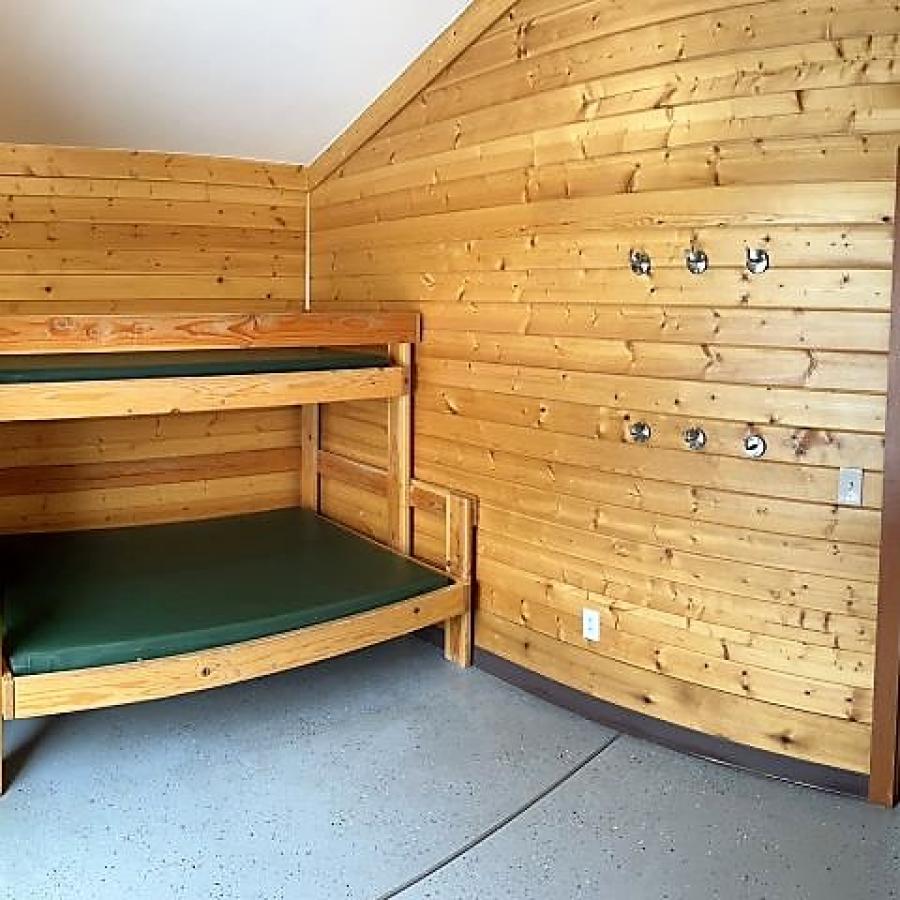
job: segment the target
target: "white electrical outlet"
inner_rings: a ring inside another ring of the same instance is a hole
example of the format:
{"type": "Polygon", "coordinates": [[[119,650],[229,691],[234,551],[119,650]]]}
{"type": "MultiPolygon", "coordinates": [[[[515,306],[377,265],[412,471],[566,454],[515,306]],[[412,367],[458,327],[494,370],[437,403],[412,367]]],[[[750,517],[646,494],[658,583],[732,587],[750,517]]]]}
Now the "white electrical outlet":
{"type": "Polygon", "coordinates": [[[857,506],[862,506],[863,484],[863,470],[858,468],[841,468],[839,472],[838,493],[838,503],[842,505],[857,506]]]}
{"type": "Polygon", "coordinates": [[[583,608],[583,639],[597,643],[600,639],[600,615],[598,611],[586,608],[583,608]]]}

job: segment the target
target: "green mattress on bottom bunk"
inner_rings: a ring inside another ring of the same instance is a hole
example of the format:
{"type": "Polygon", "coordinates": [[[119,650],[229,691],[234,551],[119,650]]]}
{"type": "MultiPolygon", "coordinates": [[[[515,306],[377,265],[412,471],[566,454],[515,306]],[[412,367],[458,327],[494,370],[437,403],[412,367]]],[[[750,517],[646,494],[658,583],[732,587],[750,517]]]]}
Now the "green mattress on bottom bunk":
{"type": "Polygon", "coordinates": [[[22,676],[162,657],[258,638],[340,618],[404,600],[449,584],[448,578],[339,527],[304,509],[290,509],[184,523],[74,532],[1,536],[0,541],[4,643],[14,675],[22,676]]]}
{"type": "Polygon", "coordinates": [[[274,348],[264,349],[203,350],[191,351],[159,351],[12,355],[0,356],[0,384],[12,384],[208,376],[267,374],[388,366],[390,362],[385,354],[326,348],[274,348]]]}

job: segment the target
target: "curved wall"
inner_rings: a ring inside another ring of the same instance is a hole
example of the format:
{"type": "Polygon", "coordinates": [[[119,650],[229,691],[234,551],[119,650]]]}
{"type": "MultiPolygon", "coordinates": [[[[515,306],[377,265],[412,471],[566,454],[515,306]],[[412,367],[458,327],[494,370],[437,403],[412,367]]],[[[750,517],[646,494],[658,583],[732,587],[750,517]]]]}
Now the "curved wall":
{"type": "MultiPolygon", "coordinates": [[[[620,706],[746,745],[859,773],[869,768],[895,169],[900,112],[896,67],[900,13],[890,2],[770,0],[737,5],[713,0],[667,0],[650,4],[522,0],[313,194],[314,302],[318,308],[345,305],[418,309],[425,317],[415,399],[417,475],[480,495],[478,645],[520,665],[620,706]],[[834,504],[840,466],[865,469],[863,504],[858,509],[834,504]],[[708,252],[712,267],[701,277],[687,273],[682,254],[693,242],[708,252]],[[582,607],[601,611],[601,640],[594,645],[580,637],[582,607]],[[626,261],[631,247],[648,250],[655,266],[650,278],[632,275],[626,261]],[[753,276],[744,269],[745,249],[767,249],[772,269],[753,276]],[[710,442],[701,453],[685,449],[681,432],[692,425],[706,428],[710,442]],[[752,431],[768,442],[764,460],[745,459],[741,440],[752,431]],[[628,438],[635,420],[651,424],[653,439],[643,447],[628,438]]],[[[369,405],[327,416],[326,441],[374,461],[383,453],[382,417],[369,405]]],[[[353,487],[325,484],[326,509],[377,532],[382,526],[374,500],[353,487]]],[[[421,546],[432,547],[432,522],[417,527],[421,546]]]]}

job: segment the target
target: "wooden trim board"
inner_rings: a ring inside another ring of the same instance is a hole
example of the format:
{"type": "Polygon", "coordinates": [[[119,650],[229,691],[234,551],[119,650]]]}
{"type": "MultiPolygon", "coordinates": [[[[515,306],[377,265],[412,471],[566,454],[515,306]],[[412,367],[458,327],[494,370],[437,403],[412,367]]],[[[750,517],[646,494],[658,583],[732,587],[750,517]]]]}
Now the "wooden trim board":
{"type": "Polygon", "coordinates": [[[177,656],[64,672],[14,677],[13,715],[18,719],[91,709],[164,698],[239,682],[306,665],[389,640],[461,615],[464,611],[465,597],[462,586],[455,584],[414,598],[360,614],[274,636],[177,656]]]}
{"type": "Polygon", "coordinates": [[[492,25],[514,5],[515,0],[474,0],[452,24],[327,148],[306,169],[308,189],[312,190],[344,163],[466,50],[492,25]]]}
{"type": "Polygon", "coordinates": [[[143,178],[148,180],[231,185],[305,192],[308,184],[305,166],[292,163],[267,162],[253,159],[196,154],[112,148],[0,142],[0,175],[44,178],[127,179],[143,178]]]}
{"type": "Polygon", "coordinates": [[[406,312],[368,313],[309,313],[294,314],[224,314],[212,316],[194,315],[79,315],[57,316],[4,315],[0,324],[0,354],[19,354],[173,350],[199,350],[245,348],[312,347],[327,345],[352,346],[377,346],[395,343],[416,343],[420,338],[419,314],[406,312]]]}
{"type": "MultiPolygon", "coordinates": [[[[876,641],[873,725],[870,769],[869,800],[892,807],[900,798],[900,645],[900,553],[896,550],[900,542],[900,228],[895,214],[893,272],[884,471],[884,487],[876,641]]],[[[900,160],[898,160],[897,201],[896,209],[900,209],[900,160]]]]}
{"type": "Polygon", "coordinates": [[[404,370],[399,367],[370,368],[248,375],[208,376],[75,382],[61,382],[0,385],[0,422],[42,421],[248,409],[261,409],[340,401],[400,397],[405,389],[404,370]]]}

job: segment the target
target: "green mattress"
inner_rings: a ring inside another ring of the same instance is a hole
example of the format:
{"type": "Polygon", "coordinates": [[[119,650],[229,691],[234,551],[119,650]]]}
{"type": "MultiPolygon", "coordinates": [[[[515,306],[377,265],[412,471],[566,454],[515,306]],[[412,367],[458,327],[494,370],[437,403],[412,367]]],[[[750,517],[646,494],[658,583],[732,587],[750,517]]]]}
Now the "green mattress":
{"type": "Polygon", "coordinates": [[[266,374],[339,369],[380,367],[390,364],[385,354],[339,350],[328,348],[276,348],[269,349],[121,352],[81,354],[48,354],[0,356],[0,384],[11,384],[200,376],[266,374]]]}
{"type": "Polygon", "coordinates": [[[442,575],[346,531],[309,511],[295,508],[195,522],[90,531],[0,536],[5,643],[14,675],[28,675],[163,657],[271,635],[369,610],[419,595],[451,583],[442,575]]]}

